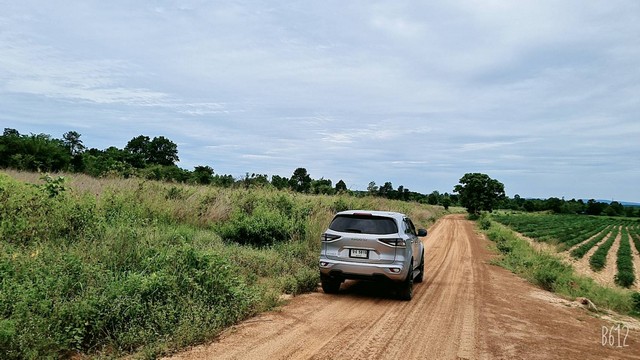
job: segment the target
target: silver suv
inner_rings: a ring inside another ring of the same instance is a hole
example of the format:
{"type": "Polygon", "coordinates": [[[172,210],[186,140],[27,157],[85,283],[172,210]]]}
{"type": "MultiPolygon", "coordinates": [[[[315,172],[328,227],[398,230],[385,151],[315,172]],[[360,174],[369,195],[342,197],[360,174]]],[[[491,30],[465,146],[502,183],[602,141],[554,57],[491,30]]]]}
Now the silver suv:
{"type": "Polygon", "coordinates": [[[337,213],[328,228],[322,236],[322,247],[319,262],[322,287],[325,293],[337,293],[344,279],[354,279],[376,281],[390,281],[395,284],[400,298],[404,300],[411,300],[413,293],[413,283],[422,282],[424,273],[424,249],[419,237],[427,236],[427,231],[423,229],[416,230],[412,221],[403,213],[361,210],[350,210],[337,213]]]}

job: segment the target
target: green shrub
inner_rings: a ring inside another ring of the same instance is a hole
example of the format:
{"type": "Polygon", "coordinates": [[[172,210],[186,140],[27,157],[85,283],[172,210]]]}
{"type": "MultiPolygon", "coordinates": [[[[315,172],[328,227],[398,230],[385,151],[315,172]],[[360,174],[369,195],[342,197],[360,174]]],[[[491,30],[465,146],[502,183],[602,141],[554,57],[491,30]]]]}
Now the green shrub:
{"type": "Polygon", "coordinates": [[[635,292],[631,295],[633,306],[633,310],[636,314],[640,314],[640,292],[635,292]]]}
{"type": "Polygon", "coordinates": [[[265,246],[272,245],[279,242],[285,242],[295,238],[300,238],[304,236],[305,232],[305,224],[301,216],[293,211],[285,201],[279,201],[277,207],[268,207],[262,204],[252,206],[249,212],[245,206],[244,211],[237,211],[232,214],[230,219],[218,226],[218,232],[223,239],[241,244],[245,244],[259,246],[265,246]]]}
{"type": "Polygon", "coordinates": [[[488,230],[491,226],[491,221],[487,218],[485,217],[480,219],[480,228],[483,230],[488,230]]]}

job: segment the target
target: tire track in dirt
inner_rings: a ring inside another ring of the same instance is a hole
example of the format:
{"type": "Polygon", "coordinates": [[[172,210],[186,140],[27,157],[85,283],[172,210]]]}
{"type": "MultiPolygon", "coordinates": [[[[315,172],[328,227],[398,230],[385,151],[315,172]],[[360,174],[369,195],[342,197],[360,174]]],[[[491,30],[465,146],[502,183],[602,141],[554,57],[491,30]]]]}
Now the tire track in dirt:
{"type": "Polygon", "coordinates": [[[281,309],[255,317],[229,329],[213,342],[176,355],[174,359],[470,359],[508,359],[517,358],[540,359],[640,358],[640,333],[635,330],[630,334],[629,348],[613,349],[599,345],[601,327],[611,323],[594,317],[584,309],[556,304],[563,301],[551,294],[541,291],[505,270],[489,264],[492,255],[487,249],[488,241],[476,233],[474,224],[459,215],[451,215],[440,220],[433,226],[425,240],[425,282],[415,285],[414,298],[409,302],[397,301],[385,285],[353,281],[346,282],[338,295],[327,295],[319,292],[296,297],[281,309]]]}

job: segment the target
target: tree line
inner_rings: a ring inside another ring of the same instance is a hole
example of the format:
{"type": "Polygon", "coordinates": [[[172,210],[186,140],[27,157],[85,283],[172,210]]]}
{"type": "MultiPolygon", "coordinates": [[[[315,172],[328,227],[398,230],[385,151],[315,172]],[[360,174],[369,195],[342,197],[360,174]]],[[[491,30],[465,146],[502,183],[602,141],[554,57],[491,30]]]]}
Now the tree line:
{"type": "Polygon", "coordinates": [[[211,185],[226,187],[258,187],[270,186],[280,189],[289,189],[297,192],[315,194],[326,194],[349,193],[356,196],[373,195],[408,201],[416,201],[434,204],[441,204],[439,193],[426,195],[411,191],[401,185],[396,191],[389,182],[374,191],[351,191],[342,179],[334,184],[329,178],[313,179],[304,167],[297,168],[290,177],[275,175],[248,173],[238,178],[231,175],[216,174],[210,165],[195,166],[192,171],[178,167],[179,158],[177,145],[166,137],[160,136],[151,138],[142,134],[133,138],[122,149],[112,146],[102,150],[95,148],[87,148],[82,141],[80,133],[73,131],[65,132],[60,140],[46,134],[21,134],[15,129],[5,128],[0,140],[0,168],[11,168],[24,171],[53,172],[69,172],[82,173],[96,177],[137,177],[154,180],[211,185]]]}
{"type": "Polygon", "coordinates": [[[526,199],[516,195],[512,198],[505,196],[503,184],[483,174],[477,173],[465,174],[451,194],[434,191],[428,194],[412,191],[402,185],[395,188],[390,181],[378,186],[374,180],[368,184],[366,191],[351,190],[343,180],[336,182],[326,178],[313,179],[304,167],[296,168],[290,177],[275,175],[249,173],[237,178],[231,175],[216,174],[210,165],[195,166],[192,171],[176,166],[179,161],[178,148],[174,142],[163,136],[151,138],[144,135],[135,136],[122,149],[112,146],[102,150],[85,146],[78,131],[70,131],[63,134],[60,140],[46,134],[21,134],[15,129],[5,128],[0,140],[0,167],[26,171],[55,172],[65,171],[85,174],[96,177],[137,177],[151,180],[168,181],[229,187],[272,187],[310,194],[328,194],[346,193],[356,196],[375,196],[404,201],[412,201],[434,205],[440,205],[447,209],[451,206],[464,206],[471,213],[496,209],[506,209],[531,212],[550,211],[560,214],[580,214],[635,217],[640,215],[640,207],[622,206],[619,202],[603,203],[592,199],[587,201],[573,199],[568,201],[554,197],[547,199],[526,199]]]}

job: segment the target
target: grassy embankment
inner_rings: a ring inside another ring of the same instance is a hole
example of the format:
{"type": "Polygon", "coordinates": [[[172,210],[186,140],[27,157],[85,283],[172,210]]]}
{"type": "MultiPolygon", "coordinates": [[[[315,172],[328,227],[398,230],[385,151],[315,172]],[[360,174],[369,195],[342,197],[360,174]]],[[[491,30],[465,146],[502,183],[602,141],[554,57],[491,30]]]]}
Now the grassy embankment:
{"type": "Polygon", "coordinates": [[[492,220],[488,217],[484,217],[479,220],[479,226],[494,243],[501,256],[497,259],[496,263],[546,290],[555,292],[561,295],[574,299],[578,297],[584,297],[590,299],[596,306],[613,310],[625,314],[640,316],[640,294],[629,290],[610,288],[599,285],[592,279],[576,274],[572,266],[566,264],[552,253],[535,250],[526,240],[519,238],[514,231],[503,225],[492,220]]]}
{"type": "Polygon", "coordinates": [[[39,180],[40,174],[0,172],[0,352],[5,359],[67,357],[77,353],[111,357],[131,353],[150,357],[213,337],[224,328],[243,319],[276,306],[283,293],[296,294],[314,290],[318,282],[317,259],[320,235],[336,211],[352,208],[369,208],[400,211],[411,215],[419,227],[426,227],[444,212],[441,208],[369,197],[357,198],[346,196],[312,196],[269,189],[228,189],[200,186],[178,185],[132,179],[126,180],[100,180],[79,175],[71,175],[66,182],[39,180]]]}

